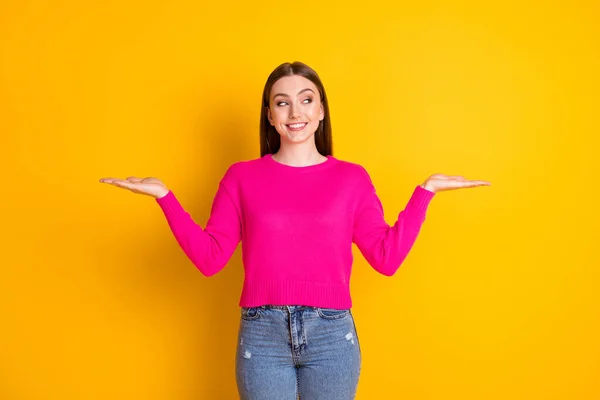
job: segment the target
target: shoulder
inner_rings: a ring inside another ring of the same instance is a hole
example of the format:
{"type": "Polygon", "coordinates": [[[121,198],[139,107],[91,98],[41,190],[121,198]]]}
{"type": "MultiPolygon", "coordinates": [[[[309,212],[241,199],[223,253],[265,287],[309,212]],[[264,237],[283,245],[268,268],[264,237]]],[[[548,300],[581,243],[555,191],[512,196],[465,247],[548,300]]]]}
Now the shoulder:
{"type": "Polygon", "coordinates": [[[358,181],[365,183],[370,183],[371,179],[369,174],[366,168],[362,165],[356,162],[345,160],[338,159],[338,164],[340,168],[346,174],[350,176],[358,181]]]}
{"type": "Polygon", "coordinates": [[[235,181],[240,180],[252,173],[258,168],[261,163],[261,158],[256,158],[252,159],[246,159],[235,162],[228,166],[225,171],[222,179],[224,182],[231,181],[235,181]]]}

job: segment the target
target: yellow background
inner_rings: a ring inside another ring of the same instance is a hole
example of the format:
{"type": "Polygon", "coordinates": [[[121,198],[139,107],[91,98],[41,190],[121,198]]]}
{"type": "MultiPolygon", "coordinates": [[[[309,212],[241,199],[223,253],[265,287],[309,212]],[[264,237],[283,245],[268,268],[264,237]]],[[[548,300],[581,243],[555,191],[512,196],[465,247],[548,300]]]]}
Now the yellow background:
{"type": "Polygon", "coordinates": [[[600,11],[594,1],[512,2],[495,5],[473,2],[333,2],[71,1],[4,1],[0,6],[0,92],[2,251],[0,283],[0,399],[235,399],[234,357],[239,316],[238,302],[243,276],[240,245],[226,269],[210,279],[202,276],[179,249],[155,200],[97,182],[100,177],[157,176],[164,181],[201,226],[206,222],[219,179],[231,162],[258,157],[258,122],[261,93],[268,74],[281,62],[300,60],[317,69],[329,95],[334,138],[334,156],[364,165],[371,175],[392,224],[416,185],[435,172],[489,180],[493,186],[439,193],[431,203],[423,230],[411,254],[393,278],[382,277],[369,267],[357,250],[352,285],[355,317],[364,360],[357,399],[600,399],[600,281],[598,248],[598,117],[600,85],[600,11]]]}

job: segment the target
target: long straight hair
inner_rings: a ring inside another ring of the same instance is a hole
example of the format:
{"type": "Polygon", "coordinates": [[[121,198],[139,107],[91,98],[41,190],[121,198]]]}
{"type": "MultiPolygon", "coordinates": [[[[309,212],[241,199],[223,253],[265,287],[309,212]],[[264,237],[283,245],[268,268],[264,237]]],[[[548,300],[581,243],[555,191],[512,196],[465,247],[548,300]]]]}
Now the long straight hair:
{"type": "Polygon", "coordinates": [[[331,123],[327,97],[324,87],[317,73],[307,65],[297,61],[292,63],[284,63],[278,66],[269,76],[265,85],[262,98],[260,122],[260,149],[261,157],[267,154],[274,154],[279,150],[281,143],[280,135],[270,123],[268,119],[267,110],[269,106],[269,98],[272,87],[276,81],[283,77],[297,75],[304,77],[314,83],[318,90],[324,110],[324,119],[320,121],[314,136],[316,146],[319,153],[324,156],[332,155],[332,142],[331,123]]]}

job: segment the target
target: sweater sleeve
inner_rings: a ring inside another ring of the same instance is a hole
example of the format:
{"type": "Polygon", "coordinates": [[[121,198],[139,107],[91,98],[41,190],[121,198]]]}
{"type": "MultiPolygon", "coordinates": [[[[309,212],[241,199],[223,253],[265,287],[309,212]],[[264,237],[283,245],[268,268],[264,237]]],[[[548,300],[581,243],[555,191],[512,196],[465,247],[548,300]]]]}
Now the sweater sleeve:
{"type": "Polygon", "coordinates": [[[223,269],[231,257],[242,237],[240,216],[235,200],[228,191],[223,179],[220,183],[212,204],[210,216],[204,229],[194,221],[170,190],[166,196],[155,199],[161,208],[178,243],[190,260],[200,271],[203,275],[210,277],[223,269]]]}
{"type": "Polygon", "coordinates": [[[391,228],[384,219],[384,212],[383,207],[370,178],[367,173],[366,191],[356,214],[353,233],[353,240],[365,258],[374,269],[383,275],[392,276],[398,269],[408,254],[417,238],[421,227],[424,222],[427,208],[435,193],[418,186],[414,190],[404,210],[399,213],[398,219],[391,228]]]}

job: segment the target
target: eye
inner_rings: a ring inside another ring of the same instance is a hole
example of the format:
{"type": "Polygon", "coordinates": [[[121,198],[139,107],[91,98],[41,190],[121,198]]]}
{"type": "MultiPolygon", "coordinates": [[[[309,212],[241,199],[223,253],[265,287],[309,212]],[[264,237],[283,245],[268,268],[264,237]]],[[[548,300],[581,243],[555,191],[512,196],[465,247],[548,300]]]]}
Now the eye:
{"type": "MultiPolygon", "coordinates": [[[[312,103],[312,98],[309,97],[302,101],[305,102],[309,102],[304,104],[307,104],[312,103]]],[[[283,104],[287,105],[288,103],[284,101],[281,101],[276,103],[277,106],[282,106],[283,104]]]]}

